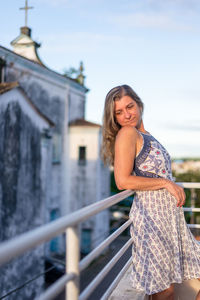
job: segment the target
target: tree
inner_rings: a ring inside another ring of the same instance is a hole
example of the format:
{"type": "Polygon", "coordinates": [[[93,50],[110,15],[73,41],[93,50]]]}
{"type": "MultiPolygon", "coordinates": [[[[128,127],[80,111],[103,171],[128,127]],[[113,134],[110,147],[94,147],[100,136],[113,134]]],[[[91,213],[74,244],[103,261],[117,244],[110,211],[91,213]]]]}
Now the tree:
{"type": "Polygon", "coordinates": [[[69,77],[75,79],[76,79],[77,75],[78,77],[79,70],[74,68],[75,67],[71,67],[68,69],[65,68],[64,70],[64,74],[63,75],[67,77],[69,77]]]}

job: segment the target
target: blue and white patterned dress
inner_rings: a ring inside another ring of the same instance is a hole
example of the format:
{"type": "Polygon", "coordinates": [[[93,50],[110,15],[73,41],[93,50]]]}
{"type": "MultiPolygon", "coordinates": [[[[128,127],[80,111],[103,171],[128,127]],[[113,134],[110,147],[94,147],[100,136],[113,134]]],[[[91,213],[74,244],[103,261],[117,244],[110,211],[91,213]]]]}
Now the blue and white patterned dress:
{"type": "MultiPolygon", "coordinates": [[[[131,278],[133,289],[143,290],[148,295],[150,295],[165,290],[173,283],[177,283],[194,278],[200,278],[200,246],[193,236],[185,221],[183,209],[177,206],[177,200],[165,188],[153,191],[136,191],[133,203],[130,212],[130,217],[132,221],[131,228],[131,236],[133,240],[132,261],[133,259],[131,278]]],[[[154,137],[149,134],[141,133],[143,138],[143,146],[135,160],[133,173],[137,176],[152,177],[160,178],[161,177],[173,180],[171,170],[171,162],[169,154],[165,149],[154,137]]]]}

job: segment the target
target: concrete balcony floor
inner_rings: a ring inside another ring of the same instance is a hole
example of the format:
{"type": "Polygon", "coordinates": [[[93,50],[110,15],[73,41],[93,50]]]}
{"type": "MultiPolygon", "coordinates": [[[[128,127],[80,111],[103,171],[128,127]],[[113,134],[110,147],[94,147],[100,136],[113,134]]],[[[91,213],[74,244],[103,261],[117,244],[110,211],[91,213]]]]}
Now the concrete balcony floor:
{"type": "MultiPolygon", "coordinates": [[[[138,291],[131,288],[130,276],[131,270],[131,266],[121,280],[118,285],[109,298],[109,300],[151,300],[151,297],[150,297],[146,295],[142,292],[138,292],[138,291]]],[[[197,294],[200,289],[200,281],[197,279],[193,279],[191,280],[185,281],[181,284],[175,284],[175,299],[173,300],[195,300],[195,298],[197,294]]]]}

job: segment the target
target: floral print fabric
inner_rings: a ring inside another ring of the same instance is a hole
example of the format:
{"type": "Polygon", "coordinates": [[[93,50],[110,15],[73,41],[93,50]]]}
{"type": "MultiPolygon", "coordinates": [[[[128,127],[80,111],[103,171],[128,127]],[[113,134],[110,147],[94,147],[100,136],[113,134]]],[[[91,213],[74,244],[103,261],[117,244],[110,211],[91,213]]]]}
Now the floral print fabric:
{"type": "MultiPolygon", "coordinates": [[[[149,295],[165,290],[173,283],[180,283],[184,280],[200,277],[200,246],[193,236],[185,221],[183,209],[176,206],[176,199],[165,189],[161,189],[154,191],[136,191],[133,203],[129,215],[132,221],[131,230],[131,236],[133,240],[132,257],[132,272],[131,276],[132,284],[134,289],[143,290],[149,295]]],[[[135,162],[134,173],[139,176],[158,177],[164,177],[172,180],[171,168],[171,164],[169,155],[162,145],[151,136],[143,134],[144,143],[141,151],[137,157],[135,162]]]]}

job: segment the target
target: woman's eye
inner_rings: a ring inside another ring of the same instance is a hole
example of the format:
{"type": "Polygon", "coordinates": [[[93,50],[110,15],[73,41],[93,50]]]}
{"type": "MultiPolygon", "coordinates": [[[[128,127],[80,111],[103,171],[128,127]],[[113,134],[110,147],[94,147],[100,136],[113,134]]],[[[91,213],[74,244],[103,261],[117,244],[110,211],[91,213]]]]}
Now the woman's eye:
{"type": "Polygon", "coordinates": [[[132,104],[128,106],[129,110],[131,107],[132,109],[134,105],[132,104]]]}
{"type": "Polygon", "coordinates": [[[114,114],[119,115],[121,114],[121,111],[119,111],[114,114]]]}

